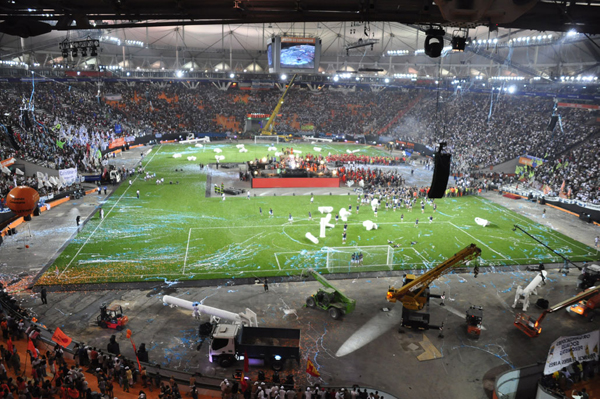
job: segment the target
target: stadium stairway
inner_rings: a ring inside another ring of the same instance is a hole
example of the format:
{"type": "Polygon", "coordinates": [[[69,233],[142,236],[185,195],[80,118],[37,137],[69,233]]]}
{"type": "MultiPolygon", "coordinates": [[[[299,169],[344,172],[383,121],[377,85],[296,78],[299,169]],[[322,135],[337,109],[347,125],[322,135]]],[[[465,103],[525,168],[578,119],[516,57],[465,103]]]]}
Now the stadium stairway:
{"type": "Polygon", "coordinates": [[[391,127],[395,124],[407,113],[424,97],[424,93],[420,93],[417,97],[416,99],[409,103],[407,107],[399,111],[395,117],[388,124],[382,128],[377,132],[377,135],[381,135],[388,131],[391,127]]]}
{"type": "Polygon", "coordinates": [[[596,131],[590,134],[580,141],[578,142],[573,144],[562,151],[556,154],[549,159],[555,159],[560,158],[564,155],[569,153],[570,152],[595,139],[599,137],[600,137],[600,129],[597,129],[596,131]]]}
{"type": "Polygon", "coordinates": [[[8,136],[10,143],[15,150],[20,150],[20,147],[16,141],[14,134],[15,134],[13,129],[11,125],[7,126],[8,134],[9,132],[8,136]]]}

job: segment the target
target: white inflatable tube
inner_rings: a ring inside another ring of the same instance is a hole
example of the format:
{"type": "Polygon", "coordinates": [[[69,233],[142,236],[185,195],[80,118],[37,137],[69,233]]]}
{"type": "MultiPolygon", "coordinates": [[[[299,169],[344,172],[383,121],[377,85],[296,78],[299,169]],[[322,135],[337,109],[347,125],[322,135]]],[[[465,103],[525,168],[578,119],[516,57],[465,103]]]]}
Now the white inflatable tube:
{"type": "Polygon", "coordinates": [[[201,313],[213,316],[250,326],[256,326],[257,322],[255,313],[248,309],[246,309],[246,314],[242,313],[238,314],[221,309],[203,305],[197,302],[192,302],[171,296],[165,295],[163,298],[163,303],[167,305],[179,307],[193,311],[195,305],[201,313]]]}

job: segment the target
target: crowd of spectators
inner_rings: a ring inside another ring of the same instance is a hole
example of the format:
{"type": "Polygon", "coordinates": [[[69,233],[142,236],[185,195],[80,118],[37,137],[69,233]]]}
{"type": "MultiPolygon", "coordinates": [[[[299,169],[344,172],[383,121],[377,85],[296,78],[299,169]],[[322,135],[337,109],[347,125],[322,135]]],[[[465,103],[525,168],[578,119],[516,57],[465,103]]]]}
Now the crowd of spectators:
{"type": "Polygon", "coordinates": [[[287,387],[278,383],[268,383],[258,381],[241,391],[237,387],[237,382],[232,383],[224,379],[221,385],[223,399],[236,399],[242,397],[245,399],[385,399],[385,396],[376,391],[368,393],[366,389],[355,386],[350,389],[342,388],[320,387],[319,385],[308,387],[304,390],[300,388],[287,387]]]}
{"type": "Polygon", "coordinates": [[[454,153],[456,167],[459,172],[495,165],[522,155],[529,155],[541,158],[548,158],[556,155],[589,136],[598,129],[590,122],[594,118],[588,110],[565,108],[560,109],[561,120],[552,132],[547,129],[554,106],[554,100],[550,98],[515,96],[506,94],[459,93],[443,93],[439,100],[436,93],[430,93],[408,112],[395,129],[398,134],[426,144],[432,145],[440,141],[446,141],[450,150],[454,153]]]}
{"type": "MultiPolygon", "coordinates": [[[[438,93],[429,91],[390,89],[375,92],[368,88],[341,91],[325,87],[318,90],[297,86],[288,93],[275,127],[278,132],[296,134],[303,132],[327,134],[381,134],[433,146],[441,140],[447,141],[453,156],[453,172],[464,173],[498,164],[518,156],[526,154],[550,160],[536,173],[555,191],[565,180],[574,198],[592,201],[597,198],[598,176],[597,166],[588,170],[584,166],[596,162],[593,155],[598,143],[592,142],[565,155],[564,151],[593,135],[598,130],[590,121],[596,118],[586,109],[560,108],[560,119],[553,132],[546,129],[555,106],[552,98],[515,96],[504,92],[489,94],[459,91],[438,93]],[[569,160],[569,165],[562,168],[556,169],[557,163],[564,158],[569,160]]],[[[0,160],[15,156],[57,169],[76,167],[81,171],[96,172],[101,167],[96,149],[104,149],[115,136],[114,125],[122,125],[121,135],[133,136],[158,133],[209,132],[226,132],[236,125],[239,134],[249,113],[270,114],[282,93],[278,89],[247,91],[232,87],[225,91],[209,83],[202,83],[194,89],[182,84],[158,85],[140,82],[130,85],[121,82],[79,83],[44,82],[37,84],[33,93],[30,83],[2,84],[4,96],[0,101],[0,160]]],[[[0,188],[5,189],[11,179],[0,179],[0,188]]],[[[345,163],[352,154],[340,156],[345,163]]]]}
{"type": "Polygon", "coordinates": [[[539,166],[535,170],[535,180],[545,185],[548,185],[553,195],[557,196],[562,194],[566,196],[570,199],[574,199],[595,204],[600,204],[600,159],[598,155],[600,154],[600,137],[587,141],[566,153],[539,166]]]}
{"type": "Polygon", "coordinates": [[[570,393],[577,393],[580,398],[590,398],[585,388],[577,392],[573,391],[573,386],[584,381],[593,380],[599,371],[599,363],[596,359],[591,361],[583,362],[581,363],[577,361],[560,370],[548,375],[544,375],[540,380],[541,385],[548,390],[562,397],[565,395],[571,396],[570,393]]]}
{"type": "Polygon", "coordinates": [[[327,162],[341,162],[345,164],[360,165],[379,165],[392,166],[401,164],[405,163],[406,159],[405,157],[393,156],[371,156],[356,154],[331,154],[326,157],[327,162]]]}

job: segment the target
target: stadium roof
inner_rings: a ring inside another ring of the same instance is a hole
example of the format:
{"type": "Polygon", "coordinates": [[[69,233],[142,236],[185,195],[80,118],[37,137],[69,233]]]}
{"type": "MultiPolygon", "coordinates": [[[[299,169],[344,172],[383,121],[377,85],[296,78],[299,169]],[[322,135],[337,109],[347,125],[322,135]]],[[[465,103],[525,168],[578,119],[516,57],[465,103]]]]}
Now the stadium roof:
{"type": "Polygon", "coordinates": [[[474,0],[472,12],[447,8],[452,2],[412,0],[388,1],[368,0],[312,1],[178,0],[170,2],[151,0],[65,0],[59,1],[7,0],[0,7],[0,33],[0,56],[3,61],[18,61],[45,66],[63,62],[58,44],[64,40],[99,39],[102,46],[96,59],[78,57],[76,69],[84,64],[107,65],[129,69],[183,69],[262,72],[266,70],[266,40],[275,35],[311,36],[322,39],[320,70],[326,74],[374,67],[383,69],[382,75],[417,73],[421,76],[523,76],[527,78],[600,73],[600,51],[599,40],[600,0],[583,3],[565,3],[519,0],[474,0]],[[427,23],[442,23],[448,40],[457,27],[468,27],[472,42],[464,53],[446,53],[441,62],[421,55],[427,23]],[[347,50],[348,46],[366,35],[376,41],[375,46],[347,50]]]}
{"type": "Polygon", "coordinates": [[[522,0],[477,0],[466,2],[407,0],[200,0],[109,0],[105,1],[91,0],[5,0],[0,9],[0,19],[5,20],[0,26],[0,32],[26,37],[57,30],[88,29],[98,25],[109,24],[122,28],[153,26],[234,24],[245,23],[367,21],[380,21],[416,24],[438,23],[447,25],[471,27],[478,25],[545,31],[566,31],[573,29],[588,33],[600,33],[600,0],[590,0],[579,2],[522,0]]]}

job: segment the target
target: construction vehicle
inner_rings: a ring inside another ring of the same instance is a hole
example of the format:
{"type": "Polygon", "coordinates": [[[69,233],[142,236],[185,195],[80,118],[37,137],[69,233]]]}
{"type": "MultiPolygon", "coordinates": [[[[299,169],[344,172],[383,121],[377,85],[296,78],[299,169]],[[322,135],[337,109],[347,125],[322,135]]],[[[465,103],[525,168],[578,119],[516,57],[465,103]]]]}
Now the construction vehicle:
{"type": "Polygon", "coordinates": [[[404,283],[401,288],[397,289],[390,287],[387,293],[387,300],[394,303],[399,301],[403,304],[402,319],[402,326],[410,328],[427,329],[437,327],[429,325],[429,314],[424,312],[419,313],[429,302],[430,297],[437,298],[442,297],[439,295],[434,295],[430,293],[429,286],[434,280],[447,273],[454,267],[462,265],[477,258],[481,254],[481,250],[475,244],[471,244],[440,264],[436,267],[417,277],[412,274],[407,275],[404,283]]]}
{"type": "Polygon", "coordinates": [[[317,308],[328,311],[329,315],[334,319],[339,319],[344,315],[348,314],[354,311],[356,303],[354,299],[349,298],[323,276],[313,269],[309,268],[302,272],[303,277],[311,275],[324,286],[324,288],[320,288],[316,294],[309,296],[306,300],[306,306],[310,308],[317,308]]]}
{"type": "Polygon", "coordinates": [[[583,290],[584,290],[590,287],[595,286],[597,281],[600,280],[600,266],[593,264],[586,267],[585,266],[582,272],[577,279],[577,288],[583,290]]]}
{"type": "Polygon", "coordinates": [[[115,329],[121,331],[129,320],[127,316],[123,314],[122,306],[118,305],[115,305],[111,307],[107,307],[107,306],[104,302],[100,308],[100,314],[97,318],[97,325],[103,328],[115,329]]]}
{"type": "Polygon", "coordinates": [[[594,287],[575,296],[548,308],[536,319],[524,313],[518,313],[513,324],[531,338],[536,337],[541,333],[542,329],[540,325],[547,314],[554,313],[569,306],[594,296],[596,293],[600,292],[600,286],[594,287]]]}
{"type": "Polygon", "coordinates": [[[246,356],[250,359],[261,361],[265,364],[269,364],[273,370],[279,371],[283,369],[286,360],[291,359],[296,360],[299,365],[300,357],[299,345],[300,341],[300,329],[249,327],[233,324],[216,324],[210,336],[210,342],[209,361],[225,368],[229,367],[246,356]]]}
{"type": "Polygon", "coordinates": [[[471,306],[466,312],[467,333],[470,337],[478,339],[480,337],[482,325],[483,311],[482,306],[471,306]]]}
{"type": "MultiPolygon", "coordinates": [[[[166,295],[163,298],[163,303],[172,307],[181,307],[192,311],[194,315],[202,313],[210,315],[212,326],[207,331],[209,346],[209,361],[225,368],[232,366],[237,360],[243,360],[245,355],[254,360],[251,364],[258,362],[270,365],[275,371],[283,370],[286,360],[291,359],[300,362],[300,353],[299,349],[300,333],[299,329],[257,327],[257,318],[255,313],[249,309],[241,313],[235,313],[166,295]],[[223,323],[222,320],[227,320],[232,323],[223,323]]],[[[204,323],[199,330],[204,331],[204,323]]]]}
{"type": "Polygon", "coordinates": [[[297,76],[295,73],[292,78],[288,84],[287,87],[283,93],[276,106],[264,127],[260,131],[260,135],[267,135],[269,136],[277,134],[274,130],[274,123],[277,116],[284,102],[285,97],[292,86],[294,81],[297,76]]]}
{"type": "Polygon", "coordinates": [[[599,293],[587,299],[585,299],[570,306],[566,308],[568,312],[580,315],[584,317],[588,318],[589,321],[593,321],[594,317],[594,312],[596,308],[600,308],[600,293],[599,293]]]}

